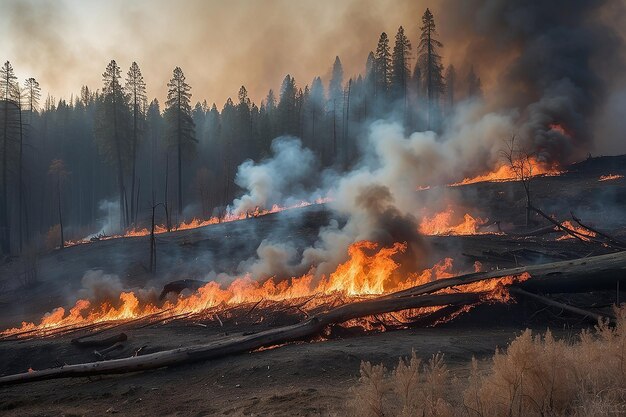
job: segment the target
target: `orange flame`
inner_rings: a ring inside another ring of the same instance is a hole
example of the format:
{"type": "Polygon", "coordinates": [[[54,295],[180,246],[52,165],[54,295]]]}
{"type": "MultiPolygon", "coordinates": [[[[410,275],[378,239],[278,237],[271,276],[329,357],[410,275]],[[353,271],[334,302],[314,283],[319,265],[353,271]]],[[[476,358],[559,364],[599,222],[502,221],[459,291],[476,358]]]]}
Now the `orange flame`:
{"type": "MultiPolygon", "coordinates": [[[[411,274],[401,281],[396,273],[400,265],[393,258],[407,249],[406,243],[397,243],[389,247],[381,247],[376,243],[368,241],[359,241],[349,247],[347,261],[339,265],[333,273],[316,280],[312,272],[304,275],[277,282],[273,279],[269,279],[264,282],[255,281],[248,275],[238,278],[225,287],[214,281],[209,282],[191,295],[187,296],[180,295],[174,301],[165,301],[161,307],[142,300],[134,292],[122,292],[117,300],[111,300],[95,305],[88,300],[80,299],[67,311],[61,306],[43,316],[38,324],[23,322],[21,326],[0,332],[1,336],[20,334],[26,332],[33,334],[44,334],[48,331],[63,328],[74,328],[94,324],[119,320],[123,321],[142,318],[159,313],[169,316],[197,313],[212,308],[223,308],[244,303],[258,302],[259,300],[284,301],[299,299],[305,297],[338,295],[347,300],[353,297],[359,297],[377,295],[399,290],[438,279],[454,277],[452,258],[447,258],[431,268],[419,273],[411,274]]],[[[498,287],[494,284],[475,283],[460,290],[494,291],[498,287]]],[[[497,281],[507,286],[510,282],[501,279],[497,281]]],[[[436,311],[438,307],[431,310],[436,311]]]]}
{"type": "MultiPolygon", "coordinates": [[[[493,171],[474,177],[468,177],[459,182],[449,185],[452,186],[459,186],[483,182],[505,182],[519,180],[514,170],[509,165],[503,164],[493,171]]],[[[540,176],[557,176],[563,173],[559,169],[547,165],[534,158],[529,159],[530,167],[531,177],[540,176]]]]}
{"type": "Polygon", "coordinates": [[[600,182],[607,181],[619,180],[618,179],[624,178],[624,175],[616,174],[609,174],[607,175],[601,175],[598,181],[600,182]]]}
{"type": "MultiPolygon", "coordinates": [[[[561,225],[577,233],[582,240],[589,241],[591,237],[596,237],[596,233],[590,231],[582,227],[574,225],[569,221],[564,221],[561,225]]],[[[564,232],[564,235],[557,238],[557,240],[573,239],[574,237],[570,234],[564,232]]]]}
{"type": "MultiPolygon", "coordinates": [[[[236,213],[226,213],[223,217],[214,216],[206,220],[202,220],[194,218],[187,222],[184,221],[177,225],[171,228],[171,231],[176,231],[194,229],[211,225],[236,221],[254,217],[258,217],[291,209],[301,208],[310,206],[314,204],[323,204],[330,201],[329,197],[315,199],[314,203],[303,201],[290,206],[273,205],[270,209],[261,209],[257,207],[254,211],[250,212],[236,213]]],[[[107,240],[128,237],[137,237],[150,235],[150,230],[147,228],[130,228],[125,233],[99,237],[97,240],[107,240]]],[[[89,243],[93,241],[88,238],[77,240],[69,240],[64,243],[66,247],[89,243]]],[[[168,232],[166,225],[155,225],[155,234],[162,234],[168,232]]]]}
{"type": "Polygon", "coordinates": [[[429,235],[469,235],[484,234],[487,232],[479,232],[479,227],[487,223],[487,221],[470,215],[471,214],[465,214],[463,220],[459,224],[453,221],[454,210],[450,209],[438,213],[431,217],[425,217],[420,224],[419,230],[422,234],[429,235]]]}

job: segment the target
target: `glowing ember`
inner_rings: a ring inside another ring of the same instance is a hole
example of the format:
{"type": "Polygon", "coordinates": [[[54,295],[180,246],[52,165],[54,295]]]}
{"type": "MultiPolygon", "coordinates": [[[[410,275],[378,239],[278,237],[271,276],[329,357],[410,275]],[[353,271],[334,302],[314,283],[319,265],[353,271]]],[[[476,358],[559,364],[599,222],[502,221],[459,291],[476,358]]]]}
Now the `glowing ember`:
{"type": "MultiPolygon", "coordinates": [[[[505,182],[518,180],[517,176],[509,165],[502,165],[493,171],[485,174],[470,178],[466,178],[460,182],[449,185],[451,186],[459,186],[483,182],[505,182]]],[[[530,161],[530,171],[531,177],[540,176],[557,176],[563,173],[562,171],[531,158],[530,161]]]]}
{"type": "MultiPolygon", "coordinates": [[[[179,295],[176,299],[165,301],[160,307],[142,299],[134,292],[124,292],[120,294],[119,299],[107,301],[95,306],[90,300],[78,300],[68,313],[62,306],[43,316],[39,324],[23,322],[21,327],[5,330],[0,335],[5,336],[28,332],[32,335],[56,329],[74,328],[94,324],[119,320],[123,321],[141,318],[157,314],[164,314],[168,317],[201,312],[210,308],[224,309],[229,306],[245,303],[255,303],[260,300],[275,301],[284,301],[300,299],[305,297],[338,295],[345,303],[355,297],[378,295],[399,290],[434,280],[452,277],[452,259],[448,258],[421,273],[411,274],[403,279],[399,277],[397,271],[400,265],[392,258],[406,250],[406,243],[397,243],[389,247],[381,247],[373,242],[361,241],[351,245],[349,249],[349,259],[338,267],[334,272],[317,280],[312,273],[277,282],[273,278],[261,283],[248,276],[238,278],[225,288],[215,281],[209,282],[194,293],[188,296],[179,295]]],[[[499,291],[498,285],[507,285],[512,283],[503,278],[464,286],[460,291],[499,291]]],[[[441,307],[434,307],[429,310],[419,309],[422,313],[436,311],[441,307]]],[[[307,307],[316,303],[314,298],[307,307]]],[[[450,291],[460,290],[456,288],[450,291]]]]}
{"type": "MultiPolygon", "coordinates": [[[[582,240],[589,241],[591,237],[596,237],[596,234],[582,227],[574,225],[569,221],[564,221],[561,225],[575,232],[582,240]]],[[[566,233],[556,239],[559,240],[574,239],[573,235],[566,233]]]]}
{"type": "Polygon", "coordinates": [[[602,182],[603,181],[610,181],[617,180],[625,177],[623,176],[625,175],[614,174],[611,174],[607,175],[602,175],[599,179],[598,181],[602,182]]]}
{"type": "MultiPolygon", "coordinates": [[[[228,213],[221,217],[214,216],[205,220],[193,219],[188,222],[183,222],[171,228],[171,231],[176,231],[194,229],[211,225],[230,222],[247,219],[253,217],[258,217],[291,209],[301,208],[310,206],[314,204],[323,204],[329,202],[330,198],[327,197],[323,198],[319,198],[313,203],[304,201],[290,206],[284,206],[274,205],[269,209],[261,209],[257,207],[254,211],[235,214],[236,213],[228,213]]],[[[137,237],[150,235],[150,230],[147,228],[131,228],[123,234],[119,234],[99,237],[94,240],[107,240],[128,237],[137,237]]],[[[89,243],[93,242],[89,237],[75,241],[69,240],[64,243],[66,247],[89,243]]],[[[162,234],[168,232],[166,225],[155,225],[155,234],[162,234]]]]}
{"type": "Polygon", "coordinates": [[[483,234],[486,232],[479,232],[479,227],[486,224],[487,220],[473,217],[469,214],[465,214],[462,221],[454,221],[454,212],[451,208],[446,211],[438,213],[431,217],[425,217],[420,224],[419,230],[422,234],[429,235],[470,235],[483,234]]]}

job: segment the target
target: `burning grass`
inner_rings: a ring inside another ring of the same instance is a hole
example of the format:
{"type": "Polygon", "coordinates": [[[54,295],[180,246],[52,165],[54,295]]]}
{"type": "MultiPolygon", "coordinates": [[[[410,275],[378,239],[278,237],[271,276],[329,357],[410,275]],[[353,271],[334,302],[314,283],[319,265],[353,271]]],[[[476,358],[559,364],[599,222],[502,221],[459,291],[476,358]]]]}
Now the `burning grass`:
{"type": "Polygon", "coordinates": [[[419,230],[422,234],[429,235],[469,235],[486,234],[490,232],[479,231],[480,227],[486,225],[489,220],[478,218],[466,213],[461,221],[455,218],[453,209],[449,208],[445,211],[440,212],[430,217],[424,217],[420,224],[419,230]]]}
{"type": "Polygon", "coordinates": [[[626,305],[615,309],[617,324],[613,327],[606,322],[600,322],[593,332],[584,330],[577,338],[569,340],[557,340],[548,329],[543,335],[533,335],[528,329],[510,343],[506,349],[497,351],[484,371],[480,371],[477,360],[472,360],[470,377],[463,381],[456,378],[448,370],[441,354],[435,355],[424,365],[414,352],[410,358],[401,360],[391,373],[382,365],[373,365],[367,361],[361,363],[359,384],[353,388],[353,413],[359,416],[451,416],[466,415],[471,417],[524,416],[622,416],[626,409],[626,305]]]}
{"type": "MultiPolygon", "coordinates": [[[[155,234],[162,234],[171,231],[177,231],[194,229],[216,224],[244,220],[249,218],[258,217],[291,209],[307,207],[316,204],[323,204],[329,202],[330,198],[319,198],[313,203],[305,201],[289,206],[274,205],[269,209],[262,209],[258,207],[253,212],[233,213],[227,213],[223,216],[214,216],[204,220],[197,219],[195,218],[187,222],[184,221],[168,229],[166,225],[155,225],[155,234]]],[[[93,237],[88,237],[78,240],[69,240],[64,242],[66,247],[91,243],[94,241],[116,239],[120,238],[150,236],[151,230],[147,228],[132,228],[127,230],[123,234],[105,235],[100,235],[93,237]]]]}
{"type": "MultiPolygon", "coordinates": [[[[504,164],[501,165],[493,171],[473,177],[468,177],[457,183],[450,184],[450,186],[459,186],[472,184],[482,182],[502,182],[515,181],[519,179],[517,174],[511,166],[504,164]]],[[[529,161],[530,166],[529,171],[531,177],[540,176],[557,176],[562,174],[564,172],[556,167],[550,166],[532,157],[529,161]]]]}
{"type": "MultiPolygon", "coordinates": [[[[110,300],[97,304],[85,299],[79,300],[68,310],[60,306],[44,316],[39,323],[24,323],[19,327],[8,329],[0,333],[1,336],[31,336],[44,335],[59,329],[65,330],[114,321],[131,321],[158,315],[162,318],[184,316],[209,311],[216,313],[238,306],[257,303],[262,300],[268,302],[286,302],[296,306],[304,300],[308,311],[329,302],[329,298],[340,297],[343,304],[404,289],[436,280],[454,277],[452,258],[448,258],[426,270],[400,277],[397,271],[400,265],[393,259],[407,249],[406,243],[397,243],[389,247],[383,247],[371,241],[361,241],[351,245],[348,251],[349,259],[338,266],[333,273],[318,279],[311,273],[281,281],[269,279],[261,283],[246,276],[237,279],[225,287],[212,280],[189,296],[182,295],[159,304],[144,299],[141,292],[122,292],[117,300],[110,300]]],[[[484,281],[440,291],[440,293],[465,292],[489,292],[489,300],[508,301],[508,293],[502,288],[514,282],[507,277],[484,281]]],[[[400,317],[409,318],[438,311],[436,307],[398,313],[400,317]]],[[[526,275],[514,279],[525,280],[526,275]]]]}

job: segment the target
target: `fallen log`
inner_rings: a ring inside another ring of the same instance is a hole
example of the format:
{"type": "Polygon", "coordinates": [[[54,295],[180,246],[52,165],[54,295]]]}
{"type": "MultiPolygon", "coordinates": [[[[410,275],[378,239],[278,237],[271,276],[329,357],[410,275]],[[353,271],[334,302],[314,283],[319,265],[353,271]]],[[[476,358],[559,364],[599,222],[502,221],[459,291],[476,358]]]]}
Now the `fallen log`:
{"type": "Polygon", "coordinates": [[[126,341],[128,337],[125,333],[121,333],[116,335],[108,337],[109,338],[99,339],[85,340],[86,336],[81,337],[77,338],[71,340],[71,344],[81,347],[108,347],[120,342],[126,341]]]}
{"type": "Polygon", "coordinates": [[[485,293],[459,293],[455,294],[431,295],[420,297],[409,297],[401,299],[379,298],[345,305],[313,317],[297,324],[271,329],[245,336],[232,336],[206,344],[163,351],[140,356],[106,361],[78,364],[41,370],[34,370],[24,373],[0,377],[0,386],[67,377],[82,377],[106,374],[114,374],[134,372],[209,359],[250,351],[261,347],[270,346],[303,339],[317,335],[328,325],[340,323],[356,318],[395,311],[422,307],[456,305],[472,304],[480,301],[485,293]]]}
{"type": "Polygon", "coordinates": [[[464,285],[480,281],[508,276],[519,276],[527,272],[532,278],[516,285],[527,290],[547,292],[576,292],[615,288],[616,282],[626,282],[626,251],[597,256],[564,261],[483,272],[472,273],[445,279],[441,279],[394,293],[385,297],[393,298],[410,297],[432,293],[448,287],[464,285]]]}
{"type": "Polygon", "coordinates": [[[589,236],[585,236],[565,226],[561,223],[555,220],[549,216],[539,209],[531,205],[528,207],[552,223],[558,228],[567,233],[581,242],[586,242],[590,240],[589,236]]]}
{"type": "Polygon", "coordinates": [[[506,235],[518,237],[534,237],[559,232],[555,225],[551,225],[543,227],[528,232],[522,233],[511,232],[507,232],[506,235]]]}
{"type": "Polygon", "coordinates": [[[574,221],[584,228],[595,234],[604,238],[609,242],[609,245],[617,249],[623,250],[626,249],[626,242],[623,242],[606,233],[602,232],[587,225],[582,223],[580,219],[575,216],[573,212],[570,213],[574,221]]]}
{"type": "Polygon", "coordinates": [[[550,298],[526,291],[520,288],[513,287],[508,290],[512,293],[524,296],[525,297],[533,299],[549,306],[554,307],[580,315],[585,318],[587,318],[596,323],[601,320],[610,319],[608,320],[614,321],[614,317],[606,317],[597,313],[556,301],[550,298]]]}
{"type": "Polygon", "coordinates": [[[422,307],[437,306],[464,305],[478,303],[486,293],[429,294],[442,289],[485,280],[529,273],[532,278],[517,285],[526,289],[548,289],[553,287],[560,292],[566,292],[574,287],[578,289],[587,288],[603,288],[608,285],[612,288],[617,281],[626,280],[626,251],[604,255],[553,263],[469,274],[435,281],[374,299],[343,305],[324,313],[319,314],[297,324],[272,329],[252,334],[226,337],[208,344],[181,348],[153,353],[142,356],[99,362],[78,364],[0,377],[0,386],[59,378],[91,376],[95,375],[127,373],[216,358],[251,351],[259,348],[303,339],[317,335],[328,325],[341,323],[351,319],[396,311],[422,307]]]}

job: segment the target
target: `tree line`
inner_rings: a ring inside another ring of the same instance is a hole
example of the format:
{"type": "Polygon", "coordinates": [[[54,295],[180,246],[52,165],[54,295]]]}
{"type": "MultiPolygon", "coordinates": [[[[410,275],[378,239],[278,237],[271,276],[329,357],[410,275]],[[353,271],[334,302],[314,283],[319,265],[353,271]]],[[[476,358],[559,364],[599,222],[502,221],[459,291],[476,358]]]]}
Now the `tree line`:
{"type": "Polygon", "coordinates": [[[18,253],[54,231],[58,239],[82,237],[105,223],[105,232],[144,224],[152,206],[160,202],[165,209],[160,220],[170,225],[188,218],[223,214],[226,207],[240,191],[234,182],[237,166],[247,159],[258,160],[269,155],[272,140],[282,134],[300,137],[304,145],[315,152],[324,167],[347,169],[356,161],[367,120],[394,118],[409,131],[440,130],[453,112],[457,101],[481,96],[480,80],[471,66],[458,81],[457,70],[451,65],[444,69],[440,52],[444,46],[438,39],[434,16],[427,8],[423,16],[415,51],[402,26],[398,28],[393,44],[386,32],[381,34],[375,49],[368,53],[363,74],[346,78],[339,56],[335,58],[327,86],[319,76],[303,87],[288,73],[277,91],[270,89],[259,105],[250,99],[244,85],[240,88],[235,100],[228,98],[221,108],[204,100],[192,104],[192,90],[181,68],[175,67],[168,83],[167,100],[162,104],[156,99],[149,101],[140,67],[135,61],[126,72],[113,60],[104,69],[101,88],[95,90],[85,86],[68,100],[49,96],[41,103],[41,87],[33,77],[20,82],[8,60],[0,69],[0,150],[1,154],[0,219],[0,246],[3,254],[18,253]]]}

